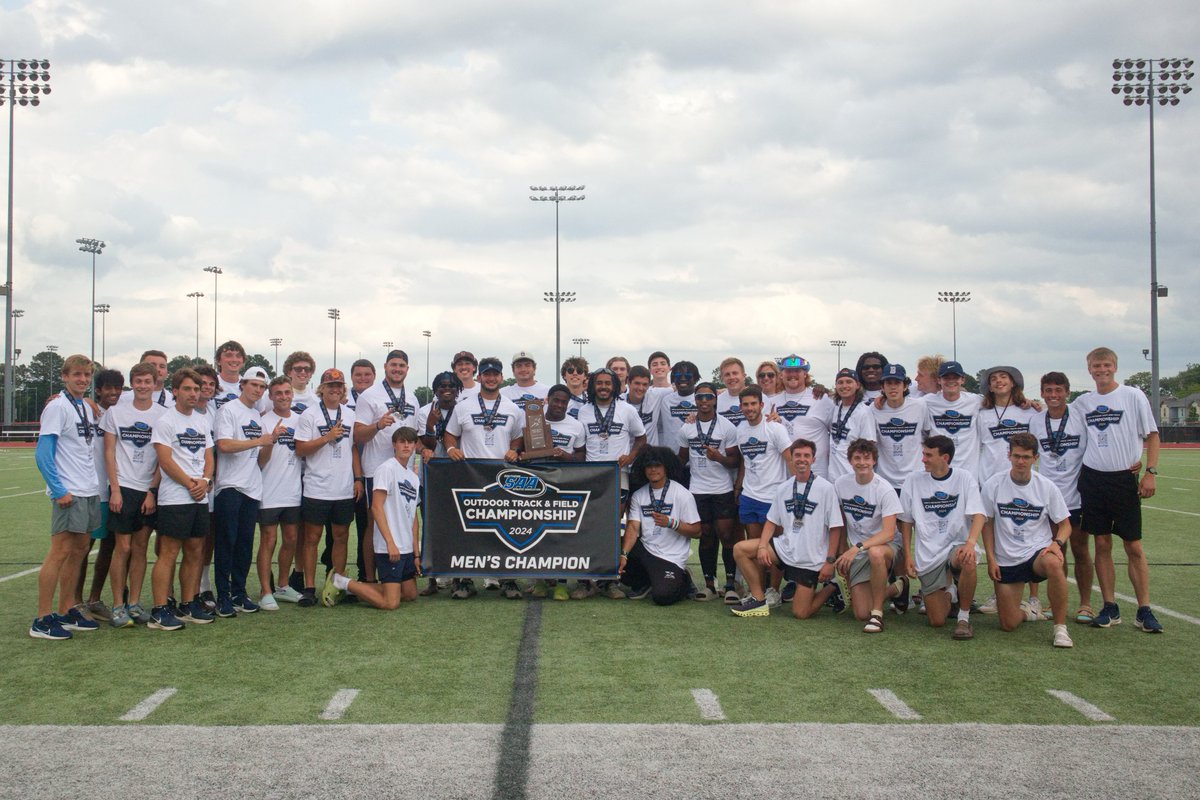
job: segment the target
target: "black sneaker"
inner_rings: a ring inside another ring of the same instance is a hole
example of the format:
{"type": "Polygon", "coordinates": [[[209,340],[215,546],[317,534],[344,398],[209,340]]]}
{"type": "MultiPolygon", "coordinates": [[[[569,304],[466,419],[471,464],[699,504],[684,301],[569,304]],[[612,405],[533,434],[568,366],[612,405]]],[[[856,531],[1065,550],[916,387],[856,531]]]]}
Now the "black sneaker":
{"type": "Polygon", "coordinates": [[[909,578],[902,575],[899,579],[901,583],[901,590],[898,596],[893,599],[893,606],[897,614],[902,615],[906,613],[910,604],[910,582],[909,578]]]}
{"type": "Polygon", "coordinates": [[[294,589],[298,593],[303,594],[305,589],[303,572],[292,571],[288,578],[287,585],[294,589]]]}
{"type": "Polygon", "coordinates": [[[827,600],[826,605],[832,609],[834,614],[840,614],[844,612],[846,608],[846,603],[840,587],[837,581],[830,581],[825,584],[833,586],[833,592],[827,600]]]}
{"type": "Polygon", "coordinates": [[[200,624],[205,624],[210,623],[214,620],[214,616],[207,610],[202,600],[197,598],[182,606],[179,611],[178,618],[185,621],[200,624]]]}
{"type": "Polygon", "coordinates": [[[797,588],[796,582],[792,581],[787,581],[783,587],[780,598],[782,603],[790,603],[794,599],[797,588]]]}
{"type": "Polygon", "coordinates": [[[304,587],[301,593],[301,597],[297,604],[298,606],[305,607],[311,607],[317,605],[317,600],[315,587],[304,587]]]}
{"type": "Polygon", "coordinates": [[[151,621],[147,624],[147,628],[169,631],[181,630],[185,627],[183,622],[178,619],[168,605],[154,607],[151,612],[151,621]]]}
{"type": "Polygon", "coordinates": [[[523,595],[516,582],[511,580],[501,581],[501,596],[506,599],[515,600],[523,599],[523,595]]]}
{"type": "Polygon", "coordinates": [[[475,596],[477,592],[472,579],[458,579],[451,594],[451,598],[460,600],[467,599],[475,596]]]}
{"type": "Polygon", "coordinates": [[[213,592],[211,590],[202,592],[197,596],[204,606],[205,610],[211,614],[215,613],[217,606],[217,602],[213,592]]]}

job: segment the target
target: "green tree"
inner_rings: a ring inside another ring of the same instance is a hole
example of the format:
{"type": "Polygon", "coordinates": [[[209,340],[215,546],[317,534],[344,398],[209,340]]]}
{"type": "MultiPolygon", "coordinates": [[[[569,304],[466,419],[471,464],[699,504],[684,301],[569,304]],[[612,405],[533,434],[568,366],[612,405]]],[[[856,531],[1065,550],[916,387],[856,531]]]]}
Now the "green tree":
{"type": "Polygon", "coordinates": [[[62,387],[61,372],[65,359],[57,353],[43,350],[32,357],[28,369],[28,377],[26,385],[29,397],[29,419],[37,419],[47,399],[62,387]]]}
{"type": "Polygon", "coordinates": [[[169,360],[167,367],[168,371],[167,383],[169,384],[172,376],[176,370],[187,367],[191,368],[202,365],[208,365],[209,363],[205,358],[196,358],[184,355],[179,355],[169,360]]]}
{"type": "Polygon", "coordinates": [[[1160,382],[1160,387],[1164,392],[1169,391],[1173,397],[1182,398],[1200,391],[1200,363],[1188,364],[1183,371],[1170,378],[1163,378],[1160,382]]]}
{"type": "MultiPolygon", "coordinates": [[[[1124,381],[1125,385],[1131,386],[1142,390],[1148,397],[1151,392],[1151,373],[1147,370],[1129,375],[1124,381]]],[[[1162,388],[1162,382],[1160,382],[1160,388],[1162,388]]]]}
{"type": "Polygon", "coordinates": [[[244,367],[243,369],[257,366],[263,368],[271,379],[275,377],[275,371],[270,361],[262,354],[256,353],[247,357],[244,367]]]}
{"type": "MultiPolygon", "coordinates": [[[[715,384],[718,392],[724,389],[725,385],[720,377],[720,367],[713,368],[711,382],[715,384]]],[[[746,384],[750,383],[749,378],[746,384]]]]}
{"type": "Polygon", "coordinates": [[[432,402],[433,396],[433,391],[428,387],[423,386],[416,388],[414,393],[416,396],[420,405],[423,406],[432,402]]]}

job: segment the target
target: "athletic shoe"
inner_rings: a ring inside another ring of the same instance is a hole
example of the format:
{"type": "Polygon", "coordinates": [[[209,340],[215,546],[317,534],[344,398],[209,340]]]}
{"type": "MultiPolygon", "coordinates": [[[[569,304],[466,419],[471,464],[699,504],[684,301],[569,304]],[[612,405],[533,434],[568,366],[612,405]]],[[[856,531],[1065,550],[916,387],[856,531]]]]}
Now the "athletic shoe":
{"type": "Polygon", "coordinates": [[[570,592],[569,597],[573,600],[581,600],[590,598],[594,596],[596,592],[595,586],[592,581],[585,580],[579,582],[575,589],[570,592]]]}
{"type": "Polygon", "coordinates": [[[231,598],[228,596],[222,596],[218,601],[216,616],[223,618],[235,618],[237,613],[231,598]]]}
{"type": "Polygon", "coordinates": [[[1091,623],[1092,627],[1107,628],[1121,623],[1121,618],[1118,605],[1114,603],[1104,603],[1100,612],[1096,615],[1091,623]]]}
{"type": "Polygon", "coordinates": [[[964,620],[959,620],[956,625],[952,635],[952,639],[957,640],[968,640],[973,639],[973,629],[970,623],[964,620]]]}
{"type": "Polygon", "coordinates": [[[40,618],[34,618],[29,631],[30,637],[55,641],[70,640],[74,636],[70,631],[65,629],[59,622],[55,614],[50,614],[40,618]]]}
{"type": "Polygon", "coordinates": [[[1162,633],[1164,629],[1153,614],[1149,606],[1143,606],[1138,609],[1135,618],[1135,627],[1147,633],[1162,633]]]}
{"type": "Polygon", "coordinates": [[[632,589],[627,595],[628,599],[633,600],[642,600],[649,596],[651,591],[651,587],[648,583],[646,586],[640,588],[632,589]]]}
{"type": "Polygon", "coordinates": [[[770,605],[766,599],[760,600],[751,597],[738,605],[731,608],[731,612],[736,616],[741,617],[765,617],[770,615],[770,605]]]}
{"type": "Polygon", "coordinates": [[[839,583],[835,580],[832,580],[827,583],[833,587],[833,591],[827,600],[826,605],[831,608],[834,614],[840,614],[844,612],[846,608],[846,603],[839,583]]]}
{"type": "Polygon", "coordinates": [[[305,587],[298,602],[299,607],[312,607],[317,605],[317,601],[315,588],[305,587]]]}
{"type": "Polygon", "coordinates": [[[599,591],[601,595],[610,599],[618,600],[627,598],[626,594],[620,587],[616,581],[606,581],[601,584],[599,591]]]}
{"type": "Polygon", "coordinates": [[[117,628],[134,627],[135,623],[131,618],[125,606],[115,606],[111,611],[109,618],[109,623],[112,627],[117,628]]]}
{"type": "Polygon", "coordinates": [[[905,614],[909,608],[910,604],[910,579],[904,575],[897,579],[896,583],[900,584],[900,589],[899,593],[892,601],[895,612],[899,615],[905,614]]]}
{"type": "MultiPolygon", "coordinates": [[[[302,595],[305,589],[303,573],[298,571],[292,571],[289,576],[287,586],[295,591],[297,595],[302,595]]],[[[277,596],[277,599],[282,599],[277,596]]]]}
{"type": "Polygon", "coordinates": [[[258,611],[260,606],[252,601],[245,595],[239,595],[233,598],[233,603],[234,607],[237,612],[250,614],[258,611]]]}
{"type": "Polygon", "coordinates": [[[782,588],[780,596],[782,603],[790,603],[793,599],[796,593],[797,585],[794,581],[787,581],[782,588]]]}
{"type": "Polygon", "coordinates": [[[199,600],[203,603],[205,610],[210,613],[215,613],[217,606],[217,601],[214,594],[211,590],[202,591],[198,596],[199,600]]]}
{"type": "MultiPolygon", "coordinates": [[[[778,607],[782,604],[782,599],[779,592],[773,588],[768,588],[765,592],[764,596],[766,605],[771,608],[778,607]]],[[[754,600],[755,603],[760,601],[754,600]]]]}
{"type": "Polygon", "coordinates": [[[1057,648],[1073,648],[1073,642],[1067,630],[1067,625],[1054,625],[1053,646],[1057,648]]]}
{"type": "Polygon", "coordinates": [[[354,593],[347,590],[348,591],[341,592],[341,602],[348,604],[354,604],[358,603],[360,599],[354,593]]]}
{"type": "Polygon", "coordinates": [[[496,591],[500,590],[500,583],[498,579],[492,578],[485,578],[483,581],[483,587],[485,590],[496,591]]]}
{"type": "Polygon", "coordinates": [[[553,589],[552,598],[556,601],[568,601],[570,598],[570,594],[565,582],[560,580],[553,589]]]}
{"type": "Polygon", "coordinates": [[[274,596],[268,593],[261,597],[258,605],[261,609],[269,611],[276,611],[280,609],[274,596]]]}
{"type": "Polygon", "coordinates": [[[996,595],[992,594],[984,603],[979,606],[978,613],[987,614],[997,614],[997,606],[996,595]]]}
{"type": "MultiPolygon", "coordinates": [[[[927,615],[923,596],[919,591],[912,596],[912,602],[915,607],[918,614],[923,615],[927,615]]],[[[977,611],[977,608],[973,608],[973,611],[977,611]]]]}
{"type": "Polygon", "coordinates": [[[460,600],[467,599],[476,596],[477,592],[472,579],[459,579],[454,589],[451,594],[451,598],[460,600]]]}
{"type": "Polygon", "coordinates": [[[281,588],[277,588],[273,594],[274,599],[277,601],[293,603],[299,603],[303,596],[301,592],[289,585],[281,588]]]}
{"type": "Polygon", "coordinates": [[[194,622],[198,624],[207,624],[212,622],[215,617],[206,608],[204,602],[197,597],[182,607],[179,618],[188,622],[194,622]]]}
{"type": "Polygon", "coordinates": [[[535,599],[544,599],[549,596],[549,588],[545,580],[536,580],[529,589],[530,596],[535,599]]]}
{"type": "Polygon", "coordinates": [[[697,587],[691,599],[704,602],[715,598],[717,594],[715,587],[711,586],[706,586],[702,587],[697,587]]]}
{"type": "Polygon", "coordinates": [[[439,591],[438,585],[436,579],[430,578],[425,588],[422,589],[418,592],[419,596],[426,597],[434,595],[439,591]]]}
{"type": "Polygon", "coordinates": [[[152,618],[151,614],[144,609],[140,604],[130,604],[126,607],[129,615],[136,624],[148,624],[152,618]]]}
{"type": "Polygon", "coordinates": [[[740,604],[741,599],[733,583],[726,583],[724,590],[724,604],[731,606],[740,604]]]}
{"type": "Polygon", "coordinates": [[[95,621],[88,618],[83,614],[81,605],[76,605],[69,610],[68,614],[58,616],[59,622],[63,628],[72,631],[91,631],[98,630],[99,626],[95,621]]]}
{"type": "Polygon", "coordinates": [[[1039,598],[1035,596],[1031,596],[1022,604],[1022,608],[1026,613],[1026,619],[1029,621],[1041,621],[1043,618],[1042,613],[1042,609],[1039,598]]]}
{"type": "Polygon", "coordinates": [[[338,601],[338,591],[333,582],[333,570],[327,571],[327,575],[320,594],[321,604],[326,607],[332,607],[336,605],[338,601]]]}
{"type": "Polygon", "coordinates": [[[101,600],[90,601],[85,604],[86,611],[93,620],[111,621],[112,616],[112,612],[108,606],[101,600]]]}
{"type": "Polygon", "coordinates": [[[168,606],[164,605],[155,607],[151,610],[151,620],[148,624],[149,628],[167,631],[173,631],[183,629],[185,626],[183,622],[178,619],[168,606]]]}
{"type": "Polygon", "coordinates": [[[512,600],[519,600],[523,599],[523,594],[515,581],[511,580],[506,580],[501,583],[500,591],[502,598],[512,600]]]}
{"type": "Polygon", "coordinates": [[[877,633],[882,632],[884,628],[883,619],[881,615],[871,614],[863,628],[863,632],[868,633],[877,633]]]}

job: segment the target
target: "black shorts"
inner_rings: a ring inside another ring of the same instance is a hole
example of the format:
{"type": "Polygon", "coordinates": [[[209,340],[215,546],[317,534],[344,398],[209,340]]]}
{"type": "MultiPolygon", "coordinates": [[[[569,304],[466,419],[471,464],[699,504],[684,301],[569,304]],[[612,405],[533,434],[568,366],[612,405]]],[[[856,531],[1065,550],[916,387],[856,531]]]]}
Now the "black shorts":
{"type": "Polygon", "coordinates": [[[1034,562],[1046,550],[1042,549],[1025,562],[1010,567],[1000,566],[1000,584],[1008,584],[1038,583],[1046,579],[1046,576],[1037,574],[1034,569],[1034,562]]]}
{"type": "Polygon", "coordinates": [[[331,524],[340,526],[349,524],[354,518],[354,501],[353,497],[337,500],[320,500],[307,497],[302,497],[301,514],[303,520],[306,524],[321,525],[331,524]]]}
{"type": "Polygon", "coordinates": [[[183,540],[206,537],[210,530],[210,513],[207,502],[159,506],[157,513],[157,530],[160,535],[183,540]]]}
{"type": "Polygon", "coordinates": [[[416,575],[415,557],[413,553],[402,554],[398,561],[392,561],[385,551],[384,553],[375,553],[375,569],[378,582],[383,583],[402,583],[406,581],[415,579],[416,575]]]}
{"type": "Polygon", "coordinates": [[[721,494],[696,494],[694,497],[701,523],[710,523],[720,520],[737,518],[738,510],[734,498],[734,493],[732,491],[721,494]]]}
{"type": "Polygon", "coordinates": [[[295,506],[293,507],[281,507],[265,509],[261,508],[258,513],[258,523],[270,525],[279,524],[295,524],[301,521],[301,506],[295,506]]]}
{"type": "Polygon", "coordinates": [[[108,530],[117,534],[133,534],[145,528],[154,528],[157,521],[157,511],[148,515],[142,514],[142,507],[148,492],[121,486],[120,490],[122,499],[122,509],[120,513],[113,513],[110,506],[108,521],[108,530]]]}
{"type": "Polygon", "coordinates": [[[363,502],[365,503],[367,508],[371,507],[373,500],[374,479],[370,477],[365,477],[363,482],[364,482],[363,502]]]}
{"type": "Polygon", "coordinates": [[[1104,472],[1092,469],[1084,465],[1079,480],[1081,503],[1082,529],[1092,535],[1116,535],[1126,541],[1136,541],[1142,538],[1141,509],[1137,475],[1131,471],[1104,472]]]}
{"type": "Polygon", "coordinates": [[[772,550],[775,555],[775,559],[781,566],[785,580],[796,582],[800,586],[815,590],[819,582],[819,571],[811,570],[790,565],[783,561],[775,549],[774,542],[771,541],[772,550]]]}

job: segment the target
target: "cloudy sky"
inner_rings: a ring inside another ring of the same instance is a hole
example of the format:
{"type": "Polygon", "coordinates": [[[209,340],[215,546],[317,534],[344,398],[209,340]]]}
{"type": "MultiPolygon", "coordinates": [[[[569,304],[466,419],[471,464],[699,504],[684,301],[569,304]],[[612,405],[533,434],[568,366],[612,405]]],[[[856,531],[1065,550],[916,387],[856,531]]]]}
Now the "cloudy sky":
{"type": "MultiPolygon", "coordinates": [[[[561,309],[564,358],[582,336],[593,364],[619,352],[641,363],[654,348],[695,361],[706,372],[731,353],[751,362],[798,351],[827,382],[838,362],[830,339],[847,340],[843,361],[873,349],[909,366],[920,354],[952,351],[951,307],[936,301],[937,290],[971,291],[972,300],[958,309],[958,355],[969,370],[1009,362],[1034,375],[1055,367],[1084,382],[1083,353],[1101,343],[1119,350],[1125,374],[1142,369],[1149,340],[1148,126],[1146,109],[1126,108],[1111,93],[1113,57],[1200,57],[1200,12],[1194,3],[1036,2],[502,2],[119,2],[111,0],[0,2],[4,56],[50,59],[53,93],[39,108],[17,108],[14,278],[22,359],[52,343],[63,352],[89,350],[90,261],[73,240],[96,236],[109,244],[98,261],[97,302],[108,302],[107,361],[124,371],[145,347],[191,353],[196,348],[196,306],[186,293],[201,290],[199,348],[212,356],[213,282],[203,266],[221,265],[217,335],[273,357],[268,338],[314,353],[322,369],[334,360],[329,307],[339,307],[338,363],[383,356],[383,340],[409,349],[415,377],[424,383],[426,329],[436,372],[458,348],[506,358],[519,348],[536,352],[545,378],[554,370],[554,312],[542,294],[554,288],[554,206],[530,200],[529,185],[586,184],[586,200],[561,205],[561,283],[579,299],[561,309]]],[[[1161,305],[1163,374],[1197,360],[1199,98],[1156,115],[1159,276],[1171,294],[1161,305]]]]}

